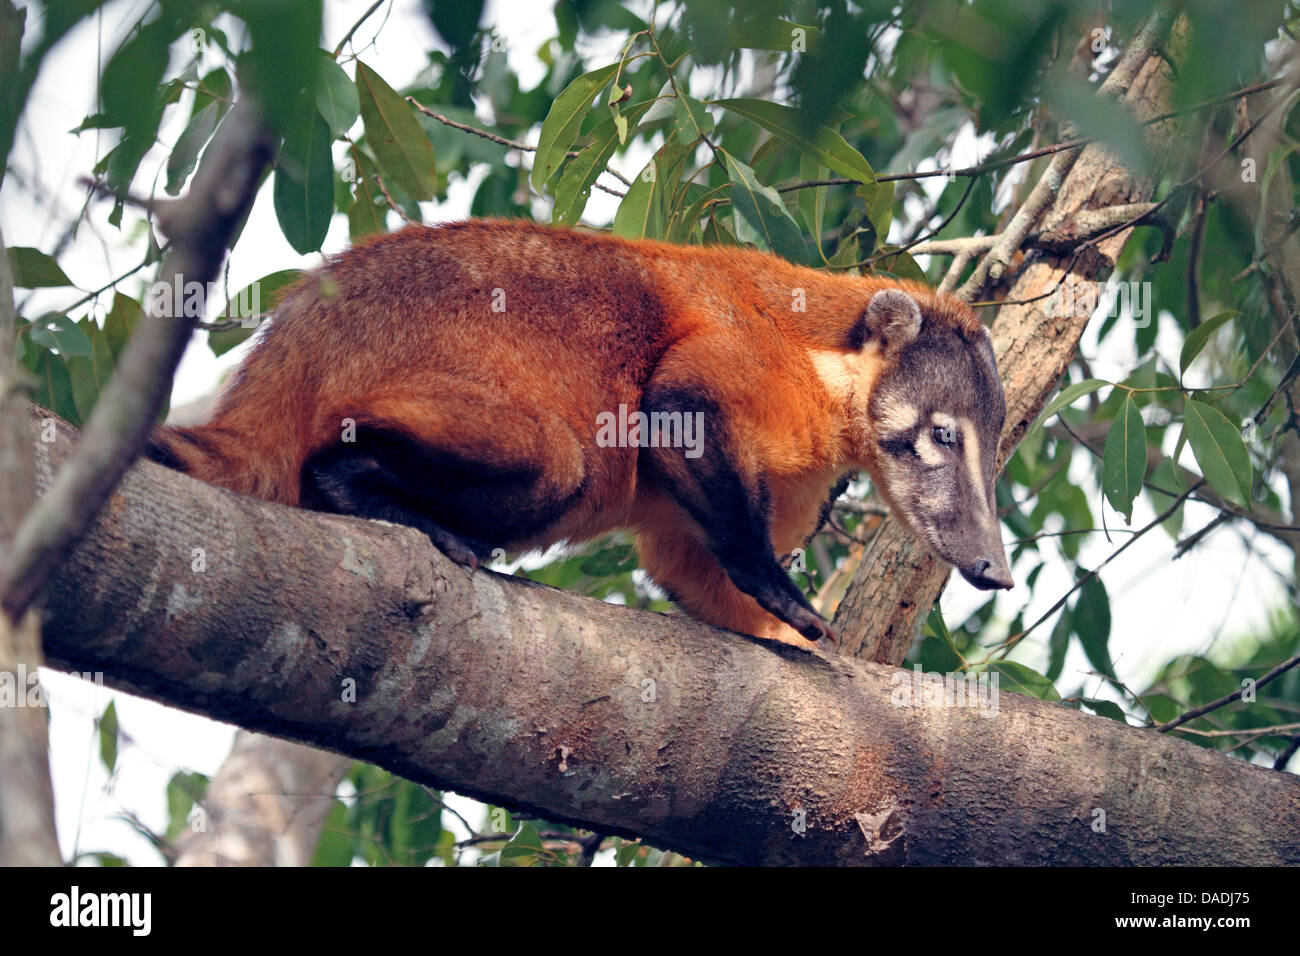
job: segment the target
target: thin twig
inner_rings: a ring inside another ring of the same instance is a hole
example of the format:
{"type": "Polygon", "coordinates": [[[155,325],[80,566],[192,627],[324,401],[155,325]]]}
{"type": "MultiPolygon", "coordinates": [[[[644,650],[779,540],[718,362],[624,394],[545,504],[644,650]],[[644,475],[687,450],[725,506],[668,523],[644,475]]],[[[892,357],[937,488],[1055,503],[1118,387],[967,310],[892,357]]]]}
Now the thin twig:
{"type": "Polygon", "coordinates": [[[420,224],[419,221],[408,215],[394,199],[387,189],[379,173],[375,172],[372,177],[391,209],[397,213],[407,224],[420,224]]]}
{"type": "MultiPolygon", "coordinates": [[[[1232,693],[1209,703],[1193,709],[1173,720],[1158,726],[1155,729],[1163,733],[1168,732],[1194,719],[1242,698],[1246,688],[1243,687],[1232,693]]],[[[1288,671],[1300,664],[1300,655],[1297,655],[1274,668],[1253,684],[1254,689],[1261,688],[1288,671]]]]}
{"type": "Polygon", "coordinates": [[[332,58],[337,59],[340,55],[347,44],[352,38],[357,31],[364,23],[386,0],[376,0],[361,16],[351,27],[337,45],[332,54],[332,58]]]}
{"type": "MultiPolygon", "coordinates": [[[[523,152],[535,152],[537,147],[503,137],[485,130],[453,120],[425,106],[413,97],[407,96],[407,100],[417,111],[450,127],[485,139],[496,144],[523,152]]],[[[610,167],[606,167],[603,171],[616,178],[626,186],[631,186],[630,180],[610,167]]],[[[626,194],[596,182],[595,187],[620,197],[626,194]]],[[[571,150],[566,153],[566,157],[571,159],[581,155],[579,150],[571,150]]]]}

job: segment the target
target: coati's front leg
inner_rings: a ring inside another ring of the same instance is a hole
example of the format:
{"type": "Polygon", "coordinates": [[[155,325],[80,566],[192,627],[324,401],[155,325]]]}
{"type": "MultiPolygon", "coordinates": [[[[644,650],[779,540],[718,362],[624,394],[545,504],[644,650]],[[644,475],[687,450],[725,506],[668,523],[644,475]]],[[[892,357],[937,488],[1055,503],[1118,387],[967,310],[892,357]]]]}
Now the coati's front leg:
{"type": "Polygon", "coordinates": [[[700,620],[738,632],[799,645],[807,645],[803,635],[761,607],[755,599],[739,590],[696,533],[693,520],[676,502],[656,492],[653,501],[645,495],[638,502],[642,520],[638,528],[637,541],[642,567],[667,592],[674,602],[700,620]]]}
{"type": "Polygon", "coordinates": [[[746,446],[741,422],[728,422],[706,387],[671,380],[671,371],[651,383],[643,398],[642,409],[653,423],[655,415],[690,416],[703,423],[703,440],[697,448],[641,447],[640,466],[644,479],[675,501],[703,531],[706,554],[692,559],[689,529],[656,527],[656,514],[643,515],[640,522],[647,571],[699,617],[710,623],[756,634],[752,615],[738,595],[722,592],[708,594],[718,583],[710,578],[713,562],[697,560],[710,555],[738,590],[751,597],[757,605],[810,640],[836,639],[832,628],[815,612],[800,589],[777,562],[770,533],[771,495],[746,446]]]}

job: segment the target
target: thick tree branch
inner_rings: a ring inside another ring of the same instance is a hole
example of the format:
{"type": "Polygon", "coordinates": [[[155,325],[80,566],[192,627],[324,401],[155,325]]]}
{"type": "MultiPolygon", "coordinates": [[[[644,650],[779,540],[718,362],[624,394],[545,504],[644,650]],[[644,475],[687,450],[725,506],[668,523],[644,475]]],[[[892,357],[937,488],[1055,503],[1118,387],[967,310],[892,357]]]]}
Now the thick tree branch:
{"type": "MultiPolygon", "coordinates": [[[[1003,692],[993,717],[959,706],[906,707],[891,702],[907,672],[715,630],[686,618],[629,610],[511,578],[454,567],[412,529],[286,508],[218,490],[146,462],[131,470],[91,531],[53,578],[44,636],[47,655],[57,667],[101,671],[117,686],[192,710],[378,763],[405,777],[604,833],[633,836],[704,859],[750,863],[1300,863],[1300,781],[1178,740],[1003,692]],[[194,548],[205,548],[204,571],[195,571],[194,548]]],[[[38,484],[45,487],[74,442],[74,432],[63,427],[56,442],[36,446],[38,484]]]]}

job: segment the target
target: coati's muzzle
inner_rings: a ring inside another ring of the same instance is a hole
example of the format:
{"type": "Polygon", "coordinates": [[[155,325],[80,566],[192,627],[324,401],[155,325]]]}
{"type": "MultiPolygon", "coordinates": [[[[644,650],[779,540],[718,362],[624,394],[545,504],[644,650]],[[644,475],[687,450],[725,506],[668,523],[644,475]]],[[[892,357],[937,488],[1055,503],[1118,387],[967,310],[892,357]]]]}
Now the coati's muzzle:
{"type": "Polygon", "coordinates": [[[954,566],[969,583],[981,590],[1010,589],[1015,586],[1000,537],[996,536],[994,540],[986,542],[984,547],[976,549],[977,556],[961,561],[953,560],[954,566]]]}

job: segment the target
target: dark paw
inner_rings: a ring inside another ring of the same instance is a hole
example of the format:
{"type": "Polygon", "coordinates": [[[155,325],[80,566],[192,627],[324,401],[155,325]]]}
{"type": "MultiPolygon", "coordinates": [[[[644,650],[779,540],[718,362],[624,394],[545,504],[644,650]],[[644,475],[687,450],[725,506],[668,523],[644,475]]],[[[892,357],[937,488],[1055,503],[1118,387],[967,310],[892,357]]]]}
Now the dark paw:
{"type": "Polygon", "coordinates": [[[837,646],[839,642],[838,636],[830,624],[814,612],[804,609],[800,609],[801,613],[794,615],[795,619],[788,622],[806,638],[815,642],[823,640],[837,646]]]}
{"type": "Polygon", "coordinates": [[[429,529],[429,536],[435,546],[452,561],[468,568],[472,571],[478,569],[480,565],[480,560],[474,549],[463,539],[451,532],[441,528],[429,529]]]}

